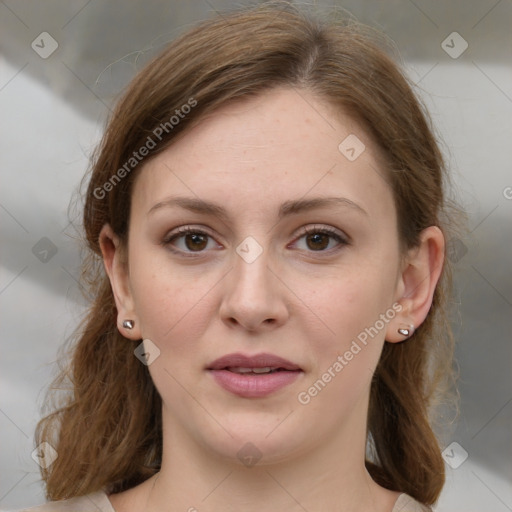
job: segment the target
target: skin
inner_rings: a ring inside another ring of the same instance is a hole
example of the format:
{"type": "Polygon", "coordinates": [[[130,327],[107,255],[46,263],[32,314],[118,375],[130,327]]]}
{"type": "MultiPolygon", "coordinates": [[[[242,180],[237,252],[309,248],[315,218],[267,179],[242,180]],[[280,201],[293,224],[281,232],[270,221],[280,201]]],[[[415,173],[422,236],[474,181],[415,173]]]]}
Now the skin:
{"type": "Polygon", "coordinates": [[[161,353],[147,368],[163,400],[163,460],[160,474],[127,491],[109,497],[117,512],[186,510],[213,511],[315,511],[338,510],[390,512],[399,494],[376,485],[365,469],[366,420],[370,382],[384,343],[404,342],[405,338],[396,331],[401,327],[421,324],[427,315],[442,266],[444,243],[440,229],[431,226],[422,233],[420,246],[400,254],[396,213],[391,189],[383,177],[382,155],[358,124],[308,91],[278,88],[257,97],[221,108],[144,166],[134,183],[128,245],[125,252],[108,224],[102,230],[100,240],[106,269],[116,297],[119,330],[130,340],[150,339],[161,353]],[[240,398],[217,385],[205,368],[216,358],[234,352],[252,354],[270,352],[298,364],[304,371],[294,383],[265,398],[240,398]],[[396,304],[401,309],[306,406],[297,401],[298,393],[307,390],[351,345],[358,335],[396,304]],[[278,217],[279,208],[287,201],[326,197],[344,198],[354,203],[331,204],[278,217]],[[186,197],[215,203],[225,209],[225,217],[188,210],[181,206],[157,205],[172,197],[186,197]],[[350,162],[337,147],[350,134],[355,134],[367,147],[358,158],[350,162]],[[250,235],[264,251],[249,264],[235,250],[250,235]],[[263,455],[254,467],[245,467],[236,454],[249,441],[263,455]],[[209,238],[170,238],[181,225],[208,232],[209,238]],[[348,243],[320,233],[328,227],[348,243]],[[127,317],[136,323],[132,331],[121,327],[127,317]],[[304,227],[317,235],[305,236],[304,227]]]}

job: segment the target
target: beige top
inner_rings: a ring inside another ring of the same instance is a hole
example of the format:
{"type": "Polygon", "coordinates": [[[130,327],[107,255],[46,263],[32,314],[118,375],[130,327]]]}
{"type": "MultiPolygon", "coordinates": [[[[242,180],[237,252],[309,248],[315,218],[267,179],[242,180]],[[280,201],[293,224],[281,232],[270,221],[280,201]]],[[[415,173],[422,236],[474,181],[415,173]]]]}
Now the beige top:
{"type": "MultiPolygon", "coordinates": [[[[113,507],[105,492],[99,491],[80,497],[72,498],[67,500],[55,501],[43,505],[9,512],[116,512],[113,507]]],[[[401,494],[395,503],[392,512],[431,512],[431,508],[421,504],[406,494],[401,494]]]]}

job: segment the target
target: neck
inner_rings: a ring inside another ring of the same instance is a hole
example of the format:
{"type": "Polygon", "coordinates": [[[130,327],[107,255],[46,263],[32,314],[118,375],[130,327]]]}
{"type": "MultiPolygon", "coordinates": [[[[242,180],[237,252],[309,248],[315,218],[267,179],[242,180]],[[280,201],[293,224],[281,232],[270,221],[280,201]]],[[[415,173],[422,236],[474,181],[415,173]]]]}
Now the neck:
{"type": "Polygon", "coordinates": [[[306,451],[288,459],[264,464],[263,460],[252,466],[245,466],[236,459],[222,458],[201,446],[184,430],[164,416],[164,454],[161,471],[148,489],[147,498],[147,511],[171,512],[178,509],[193,512],[215,512],[221,511],[268,512],[277,510],[318,512],[327,510],[376,511],[390,511],[398,495],[382,488],[373,481],[366,470],[364,463],[366,440],[365,429],[354,430],[348,426],[333,435],[329,443],[324,440],[321,446],[313,446],[306,451]]]}

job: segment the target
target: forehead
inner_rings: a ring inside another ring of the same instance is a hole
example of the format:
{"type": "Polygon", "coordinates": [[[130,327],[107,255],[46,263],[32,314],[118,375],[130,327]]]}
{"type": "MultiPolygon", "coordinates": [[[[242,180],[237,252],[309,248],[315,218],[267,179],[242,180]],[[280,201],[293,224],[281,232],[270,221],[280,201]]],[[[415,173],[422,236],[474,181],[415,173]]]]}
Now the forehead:
{"type": "Polygon", "coordinates": [[[284,88],[272,90],[253,98],[226,105],[204,119],[176,142],[145,165],[137,177],[134,189],[133,206],[147,209],[170,194],[185,194],[218,201],[248,211],[252,208],[304,197],[339,194],[357,202],[377,215],[393,210],[392,192],[386,180],[382,159],[374,143],[356,121],[308,91],[284,88]]]}

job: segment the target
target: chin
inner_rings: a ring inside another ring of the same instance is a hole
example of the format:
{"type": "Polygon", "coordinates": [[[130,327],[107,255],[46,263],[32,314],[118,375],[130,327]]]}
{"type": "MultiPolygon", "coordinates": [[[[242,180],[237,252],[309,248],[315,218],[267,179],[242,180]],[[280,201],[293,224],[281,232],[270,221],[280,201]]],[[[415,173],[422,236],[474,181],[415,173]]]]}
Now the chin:
{"type": "Polygon", "coordinates": [[[303,439],[303,434],[298,435],[301,430],[291,424],[285,425],[288,420],[282,421],[288,413],[279,416],[267,414],[266,422],[260,418],[256,418],[254,414],[246,414],[241,418],[237,418],[235,422],[224,422],[223,424],[232,437],[223,430],[222,434],[202,439],[202,444],[207,446],[218,457],[229,463],[250,467],[257,465],[263,465],[278,464],[292,459],[305,449],[305,445],[312,439],[303,439]]]}

